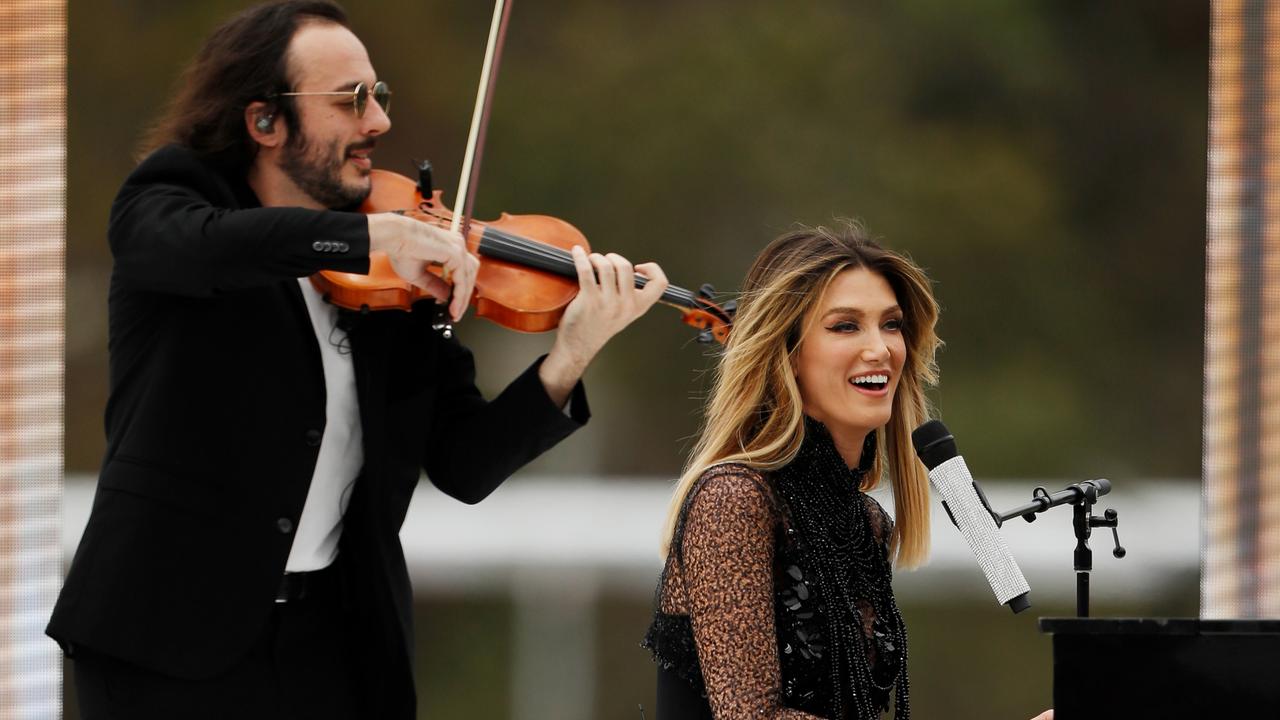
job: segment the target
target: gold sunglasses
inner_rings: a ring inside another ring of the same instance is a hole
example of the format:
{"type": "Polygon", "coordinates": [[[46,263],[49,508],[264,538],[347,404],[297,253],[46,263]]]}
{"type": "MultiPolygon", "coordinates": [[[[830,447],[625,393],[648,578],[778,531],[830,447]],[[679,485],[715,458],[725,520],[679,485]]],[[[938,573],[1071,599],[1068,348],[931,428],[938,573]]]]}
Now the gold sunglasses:
{"type": "Polygon", "coordinates": [[[362,82],[358,83],[352,91],[285,92],[276,94],[276,96],[350,96],[352,100],[352,105],[357,118],[362,118],[367,108],[369,98],[371,94],[374,100],[382,109],[384,113],[389,113],[391,92],[385,82],[378,81],[371,88],[362,82]]]}

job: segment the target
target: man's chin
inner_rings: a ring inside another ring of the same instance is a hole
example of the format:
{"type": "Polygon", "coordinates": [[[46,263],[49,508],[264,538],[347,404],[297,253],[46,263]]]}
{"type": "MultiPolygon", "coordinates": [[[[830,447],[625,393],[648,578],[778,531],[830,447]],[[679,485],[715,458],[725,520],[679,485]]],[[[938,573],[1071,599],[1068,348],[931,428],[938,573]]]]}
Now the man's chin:
{"type": "Polygon", "coordinates": [[[363,190],[358,192],[353,190],[345,195],[351,201],[346,204],[334,209],[356,211],[363,205],[368,198],[371,192],[371,188],[367,186],[363,190]]]}
{"type": "Polygon", "coordinates": [[[343,183],[342,189],[342,193],[344,200],[350,200],[344,205],[343,209],[355,208],[360,205],[370,196],[372,189],[372,184],[367,172],[362,175],[354,179],[343,183]]]}

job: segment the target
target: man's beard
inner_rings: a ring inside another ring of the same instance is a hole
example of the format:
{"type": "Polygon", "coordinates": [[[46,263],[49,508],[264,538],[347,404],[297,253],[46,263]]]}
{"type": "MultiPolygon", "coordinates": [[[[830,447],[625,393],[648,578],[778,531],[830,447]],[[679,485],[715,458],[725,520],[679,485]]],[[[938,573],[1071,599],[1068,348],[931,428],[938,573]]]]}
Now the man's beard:
{"type": "Polygon", "coordinates": [[[321,151],[300,132],[291,135],[285,144],[279,164],[287,176],[304,192],[325,207],[334,209],[353,207],[363,202],[370,195],[371,187],[368,183],[358,186],[345,185],[342,180],[342,170],[350,150],[359,148],[372,147],[373,142],[357,143],[345,147],[337,140],[328,147],[328,153],[321,151]]]}

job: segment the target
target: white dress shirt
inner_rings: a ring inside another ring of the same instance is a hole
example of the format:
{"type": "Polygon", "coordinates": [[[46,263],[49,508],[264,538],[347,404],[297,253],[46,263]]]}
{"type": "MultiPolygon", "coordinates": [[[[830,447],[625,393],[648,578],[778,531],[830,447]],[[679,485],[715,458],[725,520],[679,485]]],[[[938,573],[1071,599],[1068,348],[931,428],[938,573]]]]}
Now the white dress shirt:
{"type": "Polygon", "coordinates": [[[352,356],[348,345],[346,332],[336,327],[338,308],[327,303],[308,278],[298,278],[318,343],[322,361],[326,395],[326,421],[314,474],[286,565],[286,572],[301,572],[319,570],[331,564],[338,555],[338,542],[342,529],[342,517],[349,502],[354,483],[363,463],[362,433],[352,356]]]}

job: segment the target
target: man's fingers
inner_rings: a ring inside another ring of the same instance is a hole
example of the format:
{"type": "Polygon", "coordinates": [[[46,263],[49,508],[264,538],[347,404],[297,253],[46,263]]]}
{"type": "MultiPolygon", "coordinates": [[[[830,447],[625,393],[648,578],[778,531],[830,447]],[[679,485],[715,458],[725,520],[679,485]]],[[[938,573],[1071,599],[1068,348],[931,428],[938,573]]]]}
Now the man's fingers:
{"type": "Polygon", "coordinates": [[[422,224],[424,242],[420,246],[423,253],[440,264],[442,268],[443,282],[451,287],[451,297],[449,292],[442,297],[434,295],[441,302],[448,301],[450,317],[456,322],[461,319],[470,301],[479,261],[467,252],[465,240],[460,233],[456,233],[432,225],[422,224]]]}
{"type": "Polygon", "coordinates": [[[465,238],[460,234],[414,218],[391,215],[395,220],[394,225],[387,226],[380,220],[379,228],[388,227],[396,231],[389,238],[379,235],[379,244],[388,255],[397,274],[439,302],[449,302],[450,313],[454,320],[460,319],[469,303],[476,280],[478,260],[467,251],[465,238]],[[429,268],[438,268],[442,277],[437,277],[429,268]]]}
{"type": "Polygon", "coordinates": [[[421,281],[415,283],[438,302],[443,302],[449,299],[449,294],[453,289],[448,283],[430,273],[422,273],[421,281]]]}
{"type": "Polygon", "coordinates": [[[635,288],[634,274],[634,270],[631,264],[626,258],[614,253],[610,253],[605,257],[614,267],[618,292],[625,297],[629,297],[629,291],[635,288]]]}
{"type": "Polygon", "coordinates": [[[443,302],[448,299],[452,290],[451,286],[440,278],[428,271],[423,266],[417,277],[406,278],[409,282],[422,290],[438,302],[443,302]]]}
{"type": "Polygon", "coordinates": [[[455,321],[460,320],[470,302],[476,282],[479,265],[479,260],[475,257],[464,251],[462,257],[462,262],[455,280],[451,313],[455,321]]]}
{"type": "Polygon", "coordinates": [[[575,245],[571,249],[571,256],[576,269],[579,281],[580,289],[584,291],[596,287],[597,283],[594,269],[585,250],[580,246],[575,245]]]}
{"type": "Polygon", "coordinates": [[[656,263],[646,262],[635,266],[636,272],[647,278],[648,282],[639,294],[643,301],[649,306],[657,301],[669,286],[669,282],[663,270],[656,263]]]}
{"type": "Polygon", "coordinates": [[[590,253],[589,258],[598,279],[598,285],[600,289],[606,293],[611,293],[616,294],[617,282],[616,275],[616,271],[612,263],[602,255],[597,253],[590,253]]]}

